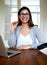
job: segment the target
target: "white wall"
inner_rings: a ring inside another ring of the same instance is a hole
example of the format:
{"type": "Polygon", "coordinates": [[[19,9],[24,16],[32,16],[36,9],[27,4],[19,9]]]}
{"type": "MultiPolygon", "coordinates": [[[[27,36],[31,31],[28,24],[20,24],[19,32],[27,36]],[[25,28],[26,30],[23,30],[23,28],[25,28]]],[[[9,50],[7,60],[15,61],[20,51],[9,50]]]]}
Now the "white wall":
{"type": "Polygon", "coordinates": [[[5,9],[4,0],[0,0],[0,36],[1,34],[4,40],[4,36],[5,28],[5,9]]]}
{"type": "Polygon", "coordinates": [[[47,42],[47,0],[40,0],[40,20],[41,24],[40,24],[42,32],[43,32],[43,34],[46,39],[47,42]]]}
{"type": "Polygon", "coordinates": [[[7,41],[6,43],[4,39],[5,39],[5,9],[4,0],[0,0],[0,35],[2,36],[5,46],[8,47],[7,41]]]}

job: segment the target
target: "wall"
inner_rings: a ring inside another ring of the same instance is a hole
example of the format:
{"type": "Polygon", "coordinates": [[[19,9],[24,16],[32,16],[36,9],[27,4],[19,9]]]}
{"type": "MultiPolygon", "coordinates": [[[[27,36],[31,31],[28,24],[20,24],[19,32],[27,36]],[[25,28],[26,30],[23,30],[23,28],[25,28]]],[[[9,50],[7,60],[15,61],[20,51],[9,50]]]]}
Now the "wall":
{"type": "Polygon", "coordinates": [[[47,0],[40,0],[40,20],[41,24],[40,22],[41,29],[43,32],[44,36],[46,39],[47,42],[47,0]]]}
{"type": "Polygon", "coordinates": [[[1,34],[4,40],[4,36],[5,28],[5,9],[4,0],[0,0],[0,36],[1,34]]]}
{"type": "Polygon", "coordinates": [[[5,9],[4,0],[0,0],[0,35],[2,36],[4,43],[5,46],[8,47],[9,47],[7,43],[4,39],[5,39],[5,9]]]}

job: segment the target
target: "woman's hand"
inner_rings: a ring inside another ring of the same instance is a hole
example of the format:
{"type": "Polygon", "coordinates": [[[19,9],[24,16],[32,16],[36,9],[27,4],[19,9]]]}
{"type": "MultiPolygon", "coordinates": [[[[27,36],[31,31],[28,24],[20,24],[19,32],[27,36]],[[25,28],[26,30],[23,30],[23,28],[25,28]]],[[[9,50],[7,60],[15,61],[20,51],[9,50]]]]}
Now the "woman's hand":
{"type": "Polygon", "coordinates": [[[16,49],[30,49],[31,47],[31,45],[23,45],[21,46],[20,46],[16,49]]]}
{"type": "Polygon", "coordinates": [[[18,23],[19,22],[15,22],[11,23],[11,32],[14,32],[14,29],[17,27],[18,23]]]}

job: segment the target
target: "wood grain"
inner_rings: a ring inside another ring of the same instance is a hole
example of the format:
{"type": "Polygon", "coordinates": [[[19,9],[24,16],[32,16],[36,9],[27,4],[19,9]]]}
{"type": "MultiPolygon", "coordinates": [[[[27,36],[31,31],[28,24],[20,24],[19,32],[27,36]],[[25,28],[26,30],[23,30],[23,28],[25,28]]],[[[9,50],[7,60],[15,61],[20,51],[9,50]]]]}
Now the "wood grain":
{"type": "Polygon", "coordinates": [[[0,65],[47,65],[47,56],[35,49],[29,49],[27,50],[21,50],[21,54],[16,55],[10,58],[2,57],[0,57],[0,65]]]}

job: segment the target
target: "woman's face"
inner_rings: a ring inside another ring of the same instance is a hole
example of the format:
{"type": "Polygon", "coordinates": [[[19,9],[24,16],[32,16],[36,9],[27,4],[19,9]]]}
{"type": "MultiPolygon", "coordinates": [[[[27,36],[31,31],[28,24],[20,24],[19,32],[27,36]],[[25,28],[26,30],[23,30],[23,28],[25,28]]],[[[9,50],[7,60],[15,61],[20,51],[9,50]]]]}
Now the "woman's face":
{"type": "Polygon", "coordinates": [[[22,22],[23,23],[27,23],[28,22],[30,18],[29,13],[27,9],[23,10],[20,12],[20,13],[19,17],[22,22]]]}

